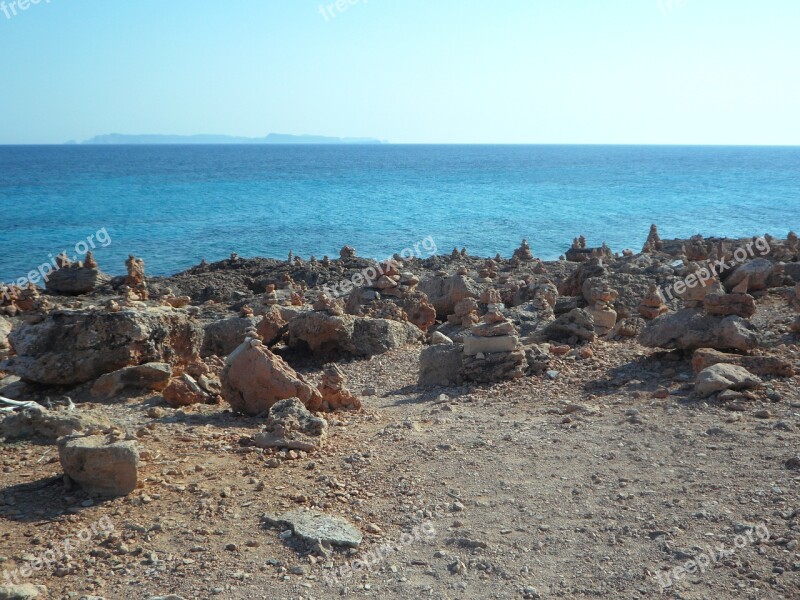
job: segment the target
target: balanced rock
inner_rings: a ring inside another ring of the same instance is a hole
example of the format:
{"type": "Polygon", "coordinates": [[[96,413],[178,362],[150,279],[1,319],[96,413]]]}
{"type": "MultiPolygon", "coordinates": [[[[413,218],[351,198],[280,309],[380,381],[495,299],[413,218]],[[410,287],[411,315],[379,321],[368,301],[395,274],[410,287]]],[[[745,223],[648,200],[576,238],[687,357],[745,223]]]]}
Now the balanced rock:
{"type": "Polygon", "coordinates": [[[641,316],[648,320],[652,320],[669,311],[669,309],[665,304],[662,296],[656,284],[652,284],[649,289],[647,294],[638,307],[638,311],[641,316]]]}
{"type": "Polygon", "coordinates": [[[318,389],[322,397],[322,409],[330,411],[342,409],[349,410],[357,410],[361,408],[361,401],[345,387],[345,374],[336,364],[332,363],[325,366],[323,373],[323,377],[318,389]]]}
{"type": "Polygon", "coordinates": [[[322,446],[327,438],[328,430],[328,422],[323,418],[314,416],[298,398],[289,398],[277,402],[270,408],[268,419],[264,431],[255,436],[254,443],[258,448],[284,448],[307,451],[313,450],[322,446]]]}
{"type": "Polygon", "coordinates": [[[643,346],[670,349],[693,350],[700,348],[711,348],[719,350],[731,350],[748,351],[754,349],[758,344],[758,337],[755,327],[749,322],[735,315],[726,317],[707,315],[700,309],[688,308],[664,315],[650,322],[639,337],[639,341],[643,346]]]}
{"type": "Polygon", "coordinates": [[[738,390],[749,389],[761,386],[762,382],[759,378],[751,373],[745,368],[735,365],[720,363],[706,368],[697,375],[695,390],[698,395],[705,397],[726,390],[738,390]]]}
{"type": "Polygon", "coordinates": [[[75,385],[94,380],[103,375],[129,366],[153,362],[166,362],[173,366],[183,366],[197,360],[203,337],[202,330],[185,312],[166,307],[154,307],[141,310],[126,309],[117,312],[91,311],[52,311],[42,322],[25,324],[15,329],[9,337],[16,354],[7,360],[7,370],[27,381],[48,385],[75,385]]]}
{"type": "Polygon", "coordinates": [[[65,473],[89,494],[105,496],[124,496],[136,490],[138,479],[139,453],[135,441],[117,440],[110,436],[70,436],[59,439],[58,445],[60,462],[65,473]]]}
{"type": "Polygon", "coordinates": [[[311,410],[318,411],[322,403],[322,397],[319,391],[308,383],[287,364],[282,358],[274,354],[257,339],[246,338],[244,342],[228,356],[221,375],[222,395],[230,404],[234,411],[254,416],[267,411],[278,401],[290,398],[298,398],[300,402],[311,410]]]}

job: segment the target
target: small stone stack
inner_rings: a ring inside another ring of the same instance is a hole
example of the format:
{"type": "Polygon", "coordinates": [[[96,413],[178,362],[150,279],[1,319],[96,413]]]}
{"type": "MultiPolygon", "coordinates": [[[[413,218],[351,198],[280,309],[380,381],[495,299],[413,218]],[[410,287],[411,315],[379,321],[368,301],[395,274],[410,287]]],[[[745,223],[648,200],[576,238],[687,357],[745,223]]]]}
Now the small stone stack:
{"type": "Polygon", "coordinates": [[[277,293],[275,284],[268,284],[266,287],[265,293],[262,299],[262,305],[267,306],[274,306],[279,303],[279,299],[277,293]]]}
{"type": "Polygon", "coordinates": [[[514,251],[513,255],[513,259],[518,263],[523,262],[529,262],[533,260],[533,255],[530,247],[528,243],[527,239],[523,239],[520,247],[514,251]]]}
{"type": "Polygon", "coordinates": [[[656,284],[652,284],[647,294],[638,307],[638,311],[641,316],[648,320],[652,320],[669,311],[669,308],[664,304],[663,299],[656,284]]]}
{"type": "Polygon", "coordinates": [[[642,253],[653,253],[659,251],[663,248],[663,243],[659,235],[658,229],[656,225],[652,223],[648,237],[642,249],[642,253]]]}
{"type": "Polygon", "coordinates": [[[613,329],[616,324],[617,318],[617,313],[612,306],[618,296],[618,292],[610,287],[606,281],[598,277],[590,277],[584,283],[582,289],[583,295],[589,306],[586,311],[592,318],[594,322],[595,330],[598,335],[604,335],[613,329]]]}
{"type": "Polygon", "coordinates": [[[487,259],[484,264],[478,275],[479,277],[478,281],[488,283],[493,280],[498,278],[498,263],[491,259],[487,259]]]}
{"type": "Polygon", "coordinates": [[[472,326],[469,334],[464,336],[462,371],[464,379],[477,382],[493,382],[516,379],[524,376],[527,365],[525,351],[521,344],[515,325],[501,313],[502,305],[493,304],[478,324],[472,326]]]}
{"type": "Polygon", "coordinates": [[[462,327],[471,327],[479,321],[478,311],[478,302],[473,298],[464,298],[455,304],[454,310],[454,314],[448,315],[447,319],[449,323],[462,327]]]}
{"type": "Polygon", "coordinates": [[[346,246],[342,247],[340,251],[340,259],[343,260],[352,259],[356,257],[356,249],[350,246],[346,246]]]}
{"type": "Polygon", "coordinates": [[[123,294],[126,300],[132,301],[141,300],[147,300],[149,297],[149,293],[145,279],[145,264],[143,259],[137,259],[131,254],[126,262],[127,274],[123,288],[123,294]]]}
{"type": "Polygon", "coordinates": [[[324,293],[320,293],[317,299],[313,304],[314,311],[325,312],[332,316],[341,316],[345,314],[343,303],[337,299],[332,299],[324,293]]]}
{"type": "Polygon", "coordinates": [[[345,374],[336,364],[332,363],[324,367],[322,382],[319,384],[318,389],[322,396],[322,401],[321,410],[325,411],[346,410],[359,410],[362,405],[360,399],[350,392],[345,386],[345,374]]]}

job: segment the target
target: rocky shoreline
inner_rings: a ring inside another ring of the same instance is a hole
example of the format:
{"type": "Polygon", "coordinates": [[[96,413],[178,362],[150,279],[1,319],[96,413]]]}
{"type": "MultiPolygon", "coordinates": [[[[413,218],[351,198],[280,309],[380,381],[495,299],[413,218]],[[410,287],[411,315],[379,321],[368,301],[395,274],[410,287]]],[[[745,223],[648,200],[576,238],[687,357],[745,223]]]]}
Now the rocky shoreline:
{"type": "MultiPolygon", "coordinates": [[[[587,543],[633,569],[639,555],[651,557],[651,572],[607,573],[598,557],[582,556],[564,583],[554,570],[534,578],[528,560],[546,561],[549,529],[572,520],[557,509],[522,499],[555,493],[554,482],[529,481],[528,469],[549,474],[584,470],[580,455],[549,465],[557,438],[605,457],[660,443],[678,456],[675,440],[708,440],[699,462],[738,436],[742,442],[715,460],[707,479],[736,498],[773,492],[771,502],[712,522],[763,522],[770,535],[692,584],[670,578],[670,591],[698,599],[716,588],[757,597],[796,597],[800,592],[798,504],[800,400],[796,378],[800,332],[800,243],[797,236],[663,240],[653,225],[640,252],[588,246],[580,236],[558,261],[539,261],[525,239],[511,257],[477,258],[463,249],[425,259],[396,257],[382,263],[360,258],[353,247],[342,248],[339,258],[231,259],[195,267],[170,277],[148,278],[143,259],[129,257],[126,277],[107,277],[90,253],[81,264],[62,257],[46,288],[0,289],[0,409],[4,484],[0,491],[0,570],[18,573],[9,586],[41,585],[58,598],[120,597],[126,579],[142,587],[142,597],[253,597],[338,597],[342,589],[439,597],[582,597],[598,593],[659,594],[658,569],[674,574],[679,539],[690,531],[691,518],[666,526],[682,503],[709,512],[708,495],[663,464],[656,468],[659,492],[683,496],[666,507],[641,496],[642,510],[624,506],[627,497],[582,508],[607,524],[634,510],[633,554],[624,552],[622,530],[586,516],[587,543]],[[31,568],[30,522],[62,537],[68,525],[107,516],[120,529],[71,560],[60,558],[44,569],[31,568]],[[364,550],[431,522],[438,533],[342,580],[342,567],[364,550]],[[245,557],[250,565],[235,582],[208,564],[215,535],[233,540],[220,546],[228,558],[245,557]],[[510,495],[525,518],[493,515],[498,530],[468,536],[510,495]],[[432,456],[454,454],[458,448],[473,448],[455,461],[438,457],[433,468],[449,489],[421,486],[432,456]],[[322,523],[317,534],[305,519],[274,517],[293,506],[322,523]],[[345,542],[323,535],[343,516],[350,535],[345,542]],[[768,453],[771,467],[756,475],[749,452],[768,453]],[[186,501],[185,519],[168,524],[172,503],[186,501]],[[196,528],[190,512],[199,511],[215,526],[196,528]],[[211,569],[220,581],[203,581],[202,569],[211,569]],[[525,481],[527,492],[502,494],[525,481]],[[491,421],[493,433],[484,433],[479,420],[491,421]],[[159,515],[141,530],[130,525],[159,515]],[[529,537],[508,543],[519,528],[529,537]],[[505,467],[492,470],[492,451],[505,467]],[[622,418],[605,421],[620,406],[622,418]]],[[[636,461],[626,456],[618,467],[614,488],[639,487],[636,461]]],[[[589,487],[609,477],[614,458],[603,458],[588,470],[589,487]]],[[[585,505],[586,483],[573,483],[572,502],[585,505]]]]}

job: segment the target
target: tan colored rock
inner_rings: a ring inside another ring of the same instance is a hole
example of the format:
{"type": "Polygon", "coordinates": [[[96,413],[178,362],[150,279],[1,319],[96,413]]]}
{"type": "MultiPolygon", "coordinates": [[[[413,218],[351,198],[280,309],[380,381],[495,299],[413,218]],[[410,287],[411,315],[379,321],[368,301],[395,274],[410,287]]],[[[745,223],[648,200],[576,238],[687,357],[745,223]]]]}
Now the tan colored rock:
{"type": "Polygon", "coordinates": [[[174,308],[183,308],[191,304],[191,296],[171,296],[163,299],[164,303],[174,308]]]}
{"type": "Polygon", "coordinates": [[[207,393],[192,376],[185,373],[179,377],[171,380],[162,393],[164,400],[171,406],[175,408],[207,403],[210,399],[207,393]]]}
{"type": "Polygon", "coordinates": [[[707,314],[727,316],[728,315],[736,315],[744,318],[748,318],[754,315],[756,311],[755,299],[750,295],[746,293],[737,293],[723,294],[716,293],[706,295],[703,304],[704,309],[707,314]]]}
{"type": "Polygon", "coordinates": [[[277,401],[292,398],[297,398],[311,411],[319,410],[322,403],[322,396],[318,390],[309,384],[280,357],[274,354],[258,340],[247,338],[228,358],[221,376],[222,394],[235,411],[250,415],[257,415],[269,410],[277,401]]]}
{"type": "Polygon", "coordinates": [[[420,298],[408,300],[405,304],[405,311],[409,322],[420,328],[423,332],[427,332],[436,322],[436,310],[424,294],[420,298]]]}
{"type": "Polygon", "coordinates": [[[711,366],[722,363],[740,366],[755,374],[765,376],[793,377],[795,373],[794,367],[788,360],[775,356],[766,356],[756,355],[752,356],[726,353],[709,348],[700,348],[695,351],[692,358],[692,365],[694,372],[698,373],[711,366]]]}
{"type": "Polygon", "coordinates": [[[161,391],[165,389],[169,383],[172,376],[172,367],[167,363],[149,363],[141,365],[128,367],[103,375],[94,382],[91,393],[96,396],[109,398],[122,392],[127,388],[140,390],[161,391]]]}
{"type": "Polygon", "coordinates": [[[598,335],[604,335],[615,327],[617,319],[617,312],[605,304],[599,303],[591,307],[585,309],[587,313],[591,316],[594,324],[595,330],[598,335]]]}
{"type": "Polygon", "coordinates": [[[664,304],[662,296],[657,285],[652,283],[647,294],[638,307],[639,314],[646,319],[651,320],[669,311],[669,308],[664,304]]]}
{"type": "Polygon", "coordinates": [[[58,444],[60,462],[65,473],[89,494],[114,497],[128,495],[136,489],[138,481],[139,451],[134,441],[120,441],[111,436],[72,436],[61,438],[58,444]]]}
{"type": "Polygon", "coordinates": [[[263,431],[255,436],[254,441],[255,446],[261,448],[282,448],[306,451],[312,451],[324,445],[328,435],[328,422],[323,418],[315,416],[296,398],[289,398],[275,403],[269,410],[268,420],[263,431]]]}
{"type": "Polygon", "coordinates": [[[332,411],[341,409],[348,410],[357,410],[361,408],[361,401],[345,387],[345,379],[344,372],[334,363],[328,365],[324,368],[322,381],[318,387],[319,392],[322,396],[322,410],[332,411]]]}
{"type": "Polygon", "coordinates": [[[127,275],[125,279],[125,285],[141,300],[145,300],[149,298],[149,293],[145,279],[145,264],[143,259],[138,259],[131,255],[126,261],[127,275]]]}
{"type": "Polygon", "coordinates": [[[656,225],[652,224],[646,241],[643,247],[642,253],[651,253],[662,250],[663,245],[656,225]]]}

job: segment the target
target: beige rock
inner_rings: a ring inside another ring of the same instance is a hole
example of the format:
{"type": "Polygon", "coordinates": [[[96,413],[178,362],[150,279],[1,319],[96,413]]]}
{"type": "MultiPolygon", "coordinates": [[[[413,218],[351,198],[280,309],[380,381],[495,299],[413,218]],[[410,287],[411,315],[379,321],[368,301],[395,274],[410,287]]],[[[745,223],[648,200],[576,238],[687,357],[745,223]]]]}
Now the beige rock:
{"type": "Polygon", "coordinates": [[[93,384],[91,392],[96,396],[109,397],[121,393],[124,389],[129,388],[144,390],[162,391],[166,388],[172,376],[172,367],[167,363],[147,363],[143,365],[128,367],[102,376],[93,384]]]}
{"type": "Polygon", "coordinates": [[[361,401],[345,387],[345,379],[344,372],[334,363],[325,366],[322,381],[318,387],[319,392],[322,396],[322,409],[331,411],[343,409],[350,410],[357,410],[361,408],[361,401]]]}
{"type": "Polygon", "coordinates": [[[757,355],[751,356],[745,355],[724,353],[710,348],[700,348],[695,351],[692,358],[692,365],[694,372],[698,373],[711,366],[722,363],[740,366],[757,375],[767,375],[785,377],[790,377],[795,374],[795,370],[791,362],[781,357],[757,355]]]}
{"type": "Polygon", "coordinates": [[[323,418],[314,416],[298,398],[290,398],[276,402],[269,410],[268,420],[264,431],[255,436],[254,443],[259,448],[283,448],[310,451],[320,447],[325,443],[328,433],[328,422],[323,418]]]}
{"type": "Polygon", "coordinates": [[[519,344],[519,337],[512,335],[507,335],[492,337],[482,337],[469,334],[464,336],[464,354],[468,356],[472,356],[483,353],[513,352],[519,344]]]}
{"type": "Polygon", "coordinates": [[[79,484],[88,494],[106,496],[125,496],[136,489],[138,481],[139,451],[134,441],[118,441],[109,436],[68,436],[60,439],[58,445],[60,461],[66,475],[79,484]]]}
{"type": "Polygon", "coordinates": [[[758,387],[762,386],[762,381],[746,369],[736,365],[718,363],[703,370],[697,375],[695,390],[698,395],[705,397],[724,390],[740,390],[758,387]]]}
{"type": "Polygon", "coordinates": [[[196,404],[202,404],[208,402],[209,396],[206,392],[192,376],[185,373],[179,377],[171,380],[166,388],[162,393],[163,397],[168,404],[173,407],[181,407],[196,404]]]}

